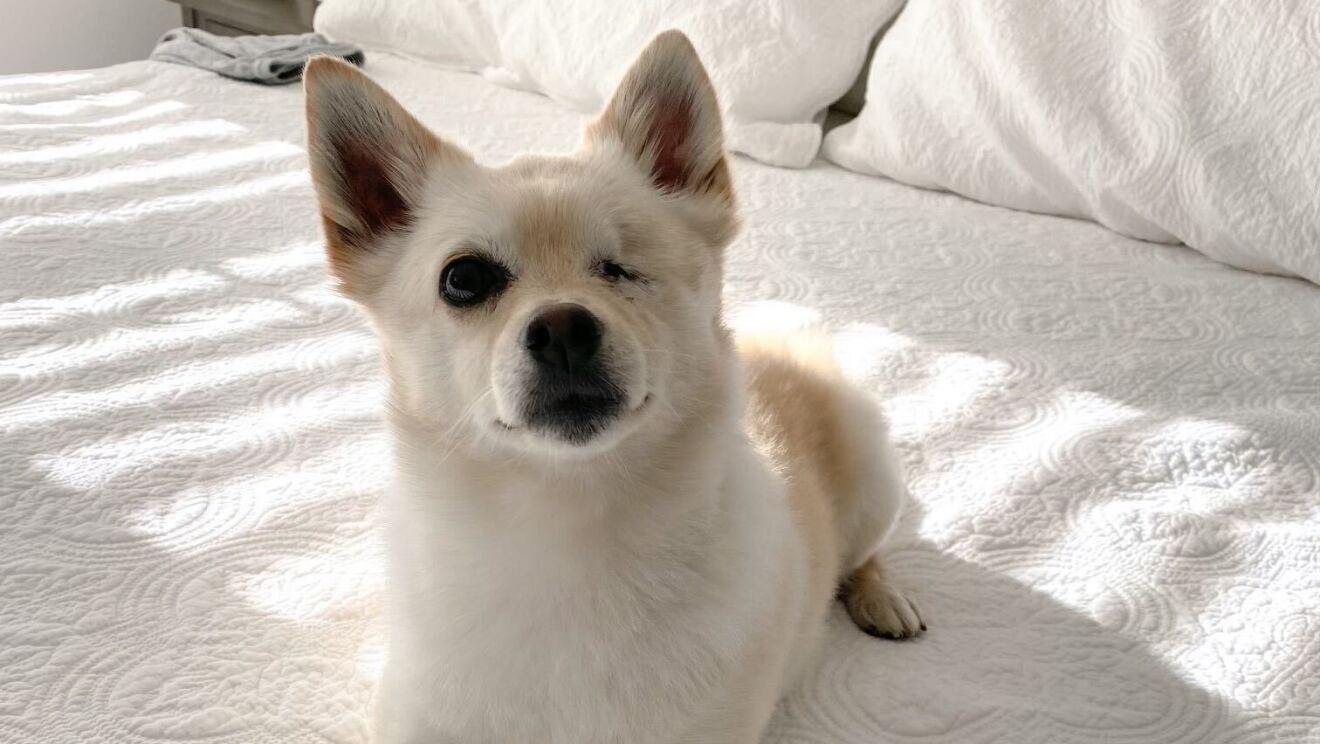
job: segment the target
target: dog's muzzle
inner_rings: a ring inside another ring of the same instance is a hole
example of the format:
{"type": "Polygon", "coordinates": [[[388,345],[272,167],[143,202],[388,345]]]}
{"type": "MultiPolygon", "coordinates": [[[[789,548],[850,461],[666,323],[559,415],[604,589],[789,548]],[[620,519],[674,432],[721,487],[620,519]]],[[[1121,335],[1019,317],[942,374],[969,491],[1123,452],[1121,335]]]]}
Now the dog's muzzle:
{"type": "Polygon", "coordinates": [[[603,330],[599,320],[584,307],[571,303],[560,303],[543,308],[529,322],[524,334],[524,346],[535,364],[522,415],[529,428],[556,436],[574,444],[585,443],[604,429],[609,422],[618,416],[624,405],[624,392],[612,380],[608,368],[600,358],[603,330]]]}

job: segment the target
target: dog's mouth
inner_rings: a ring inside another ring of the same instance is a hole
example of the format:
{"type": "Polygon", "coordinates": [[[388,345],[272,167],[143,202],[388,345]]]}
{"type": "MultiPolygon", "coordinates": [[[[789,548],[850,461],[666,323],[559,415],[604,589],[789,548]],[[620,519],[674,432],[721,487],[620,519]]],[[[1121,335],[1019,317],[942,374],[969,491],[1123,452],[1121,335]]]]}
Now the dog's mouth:
{"type": "Polygon", "coordinates": [[[586,444],[608,429],[620,419],[639,413],[649,405],[653,397],[648,394],[641,403],[628,409],[624,397],[618,390],[599,393],[576,392],[557,396],[533,396],[523,410],[523,425],[515,425],[498,418],[494,422],[505,431],[526,430],[573,445],[586,444]]]}
{"type": "Polygon", "coordinates": [[[555,437],[571,444],[583,444],[597,436],[617,418],[623,405],[621,396],[613,394],[604,395],[590,394],[570,394],[559,397],[536,401],[524,411],[524,419],[530,429],[543,435],[555,437]]]}

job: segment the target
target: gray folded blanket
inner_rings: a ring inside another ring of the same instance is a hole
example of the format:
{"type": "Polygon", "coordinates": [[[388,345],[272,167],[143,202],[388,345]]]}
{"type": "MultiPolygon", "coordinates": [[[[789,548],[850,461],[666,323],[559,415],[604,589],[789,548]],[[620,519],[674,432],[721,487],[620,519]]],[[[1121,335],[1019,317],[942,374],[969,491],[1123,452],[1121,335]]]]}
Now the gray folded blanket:
{"type": "Polygon", "coordinates": [[[193,28],[176,28],[165,33],[150,55],[150,59],[192,66],[212,71],[227,77],[271,85],[291,83],[298,80],[307,61],[313,56],[326,55],[338,57],[360,66],[364,61],[363,51],[350,45],[331,42],[319,33],[288,35],[224,37],[193,28]]]}

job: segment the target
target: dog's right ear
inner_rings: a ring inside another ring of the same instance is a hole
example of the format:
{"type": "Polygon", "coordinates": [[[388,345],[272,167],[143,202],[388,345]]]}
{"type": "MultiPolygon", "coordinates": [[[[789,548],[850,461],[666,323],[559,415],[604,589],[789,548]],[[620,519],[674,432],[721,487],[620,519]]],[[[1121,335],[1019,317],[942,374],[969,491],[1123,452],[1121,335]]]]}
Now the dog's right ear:
{"type": "Polygon", "coordinates": [[[387,238],[411,227],[429,171],[439,163],[471,160],[465,152],[434,135],[376,83],[349,64],[325,56],[310,60],[304,72],[304,83],[310,169],[325,230],[330,268],[347,294],[360,298],[371,289],[380,272],[370,269],[381,262],[371,260],[387,238]]]}
{"type": "Polygon", "coordinates": [[[645,47],[623,77],[603,111],[586,129],[586,142],[590,147],[615,142],[648,174],[653,186],[665,194],[695,197],[706,204],[711,217],[702,228],[713,244],[724,245],[733,237],[737,223],[733,185],[724,147],[721,113],[714,87],[694,47],[683,32],[671,30],[660,33],[645,47]]]}

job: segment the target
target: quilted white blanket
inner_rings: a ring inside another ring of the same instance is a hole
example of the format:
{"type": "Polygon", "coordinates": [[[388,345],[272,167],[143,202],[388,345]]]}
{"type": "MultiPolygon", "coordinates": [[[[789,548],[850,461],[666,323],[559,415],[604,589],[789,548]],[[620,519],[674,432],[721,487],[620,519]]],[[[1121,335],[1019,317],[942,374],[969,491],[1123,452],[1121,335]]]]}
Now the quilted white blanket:
{"type": "MultiPolygon", "coordinates": [[[[826,167],[787,172],[740,160],[737,171],[749,228],[732,253],[727,296],[751,322],[816,320],[840,331],[846,367],[885,399],[917,499],[894,548],[893,566],[926,607],[932,630],[914,643],[880,642],[858,633],[836,611],[823,665],[780,711],[767,741],[777,744],[908,742],[1320,742],[1320,289],[1300,281],[1238,272],[1180,248],[1142,244],[1083,222],[1009,212],[826,167]]],[[[302,149],[299,91],[250,87],[183,67],[139,62],[98,71],[0,79],[0,742],[20,743],[362,743],[381,651],[375,505],[388,476],[373,339],[355,309],[327,290],[302,149]]],[[[494,162],[526,149],[569,149],[580,123],[547,100],[377,55],[367,67],[431,123],[494,162]]]]}

